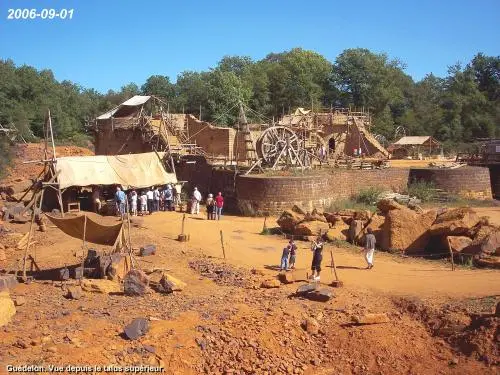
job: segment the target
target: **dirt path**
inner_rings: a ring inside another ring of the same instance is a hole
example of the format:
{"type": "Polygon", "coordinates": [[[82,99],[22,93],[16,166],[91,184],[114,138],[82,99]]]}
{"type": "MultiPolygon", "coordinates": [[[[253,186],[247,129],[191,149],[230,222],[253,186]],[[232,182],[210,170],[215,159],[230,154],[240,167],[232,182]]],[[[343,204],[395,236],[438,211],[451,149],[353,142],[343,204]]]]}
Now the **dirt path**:
{"type": "MultiPolygon", "coordinates": [[[[399,295],[414,294],[421,296],[465,297],[495,295],[500,295],[499,271],[460,268],[452,273],[448,265],[435,261],[425,261],[406,258],[400,258],[380,252],[376,253],[376,266],[371,272],[364,269],[365,265],[362,253],[352,250],[340,249],[327,245],[325,249],[324,262],[325,267],[330,262],[330,249],[334,252],[340,278],[351,286],[366,288],[399,295]]],[[[200,213],[199,217],[187,215],[186,232],[190,234],[190,241],[187,246],[199,248],[202,253],[217,257],[222,257],[220,238],[220,229],[223,232],[227,258],[229,262],[257,268],[270,268],[278,265],[282,248],[287,242],[278,236],[268,236],[260,235],[264,219],[226,216],[220,221],[206,221],[200,213]]],[[[182,216],[178,213],[162,212],[145,217],[145,226],[167,239],[175,239],[180,232],[182,216]]],[[[311,258],[308,243],[299,241],[298,246],[297,268],[309,269],[311,258]]],[[[330,268],[325,268],[322,274],[322,282],[330,282],[333,278],[330,268]]],[[[273,225],[275,218],[268,218],[268,225],[273,225]]]]}

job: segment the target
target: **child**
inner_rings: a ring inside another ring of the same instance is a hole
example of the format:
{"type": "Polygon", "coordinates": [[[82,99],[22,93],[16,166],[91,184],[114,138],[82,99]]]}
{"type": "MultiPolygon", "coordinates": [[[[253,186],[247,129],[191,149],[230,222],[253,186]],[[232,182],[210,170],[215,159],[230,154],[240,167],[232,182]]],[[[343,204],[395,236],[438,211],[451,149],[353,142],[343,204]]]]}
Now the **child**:
{"type": "Polygon", "coordinates": [[[290,248],[291,247],[287,246],[283,248],[282,256],[281,258],[280,271],[287,271],[288,269],[288,259],[290,252],[290,248]]]}
{"type": "Polygon", "coordinates": [[[213,194],[208,194],[208,198],[206,200],[207,220],[215,220],[215,214],[214,210],[215,206],[215,201],[213,198],[213,194]]]}

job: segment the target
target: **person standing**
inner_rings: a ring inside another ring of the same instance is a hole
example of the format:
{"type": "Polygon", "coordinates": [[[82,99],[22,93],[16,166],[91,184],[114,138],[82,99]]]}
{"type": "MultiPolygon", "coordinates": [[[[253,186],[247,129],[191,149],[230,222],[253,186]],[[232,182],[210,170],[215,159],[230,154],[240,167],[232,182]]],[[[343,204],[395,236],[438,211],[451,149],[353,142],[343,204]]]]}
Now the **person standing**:
{"type": "Polygon", "coordinates": [[[206,200],[207,219],[210,220],[214,220],[215,218],[215,210],[214,212],[215,205],[215,201],[213,197],[213,194],[208,194],[208,198],[206,200]]]}
{"type": "Polygon", "coordinates": [[[296,256],[297,247],[293,239],[291,239],[288,246],[290,249],[289,269],[293,269],[295,268],[296,256]]]}
{"type": "Polygon", "coordinates": [[[125,213],[125,206],[126,196],[124,192],[122,191],[120,187],[116,188],[115,198],[117,207],[117,211],[121,218],[123,220],[125,213]]]}
{"type": "Polygon", "coordinates": [[[224,199],[221,192],[218,192],[218,194],[216,198],[215,199],[215,205],[216,213],[215,215],[217,220],[221,220],[220,219],[222,215],[222,211],[224,204],[224,199]]]}
{"type": "Polygon", "coordinates": [[[170,183],[164,191],[164,201],[165,211],[171,211],[172,209],[172,203],[173,197],[172,188],[170,183]]]}
{"type": "Polygon", "coordinates": [[[372,269],[373,267],[373,261],[376,242],[376,238],[374,234],[372,228],[367,228],[367,234],[365,240],[365,248],[364,246],[365,259],[367,263],[367,269],[372,269]]]}
{"type": "Polygon", "coordinates": [[[154,201],[153,210],[156,211],[154,212],[159,211],[160,196],[160,192],[159,190],[156,186],[153,192],[153,197],[154,201]]]}
{"type": "Polygon", "coordinates": [[[93,186],[92,191],[92,199],[94,207],[94,211],[99,214],[101,210],[102,205],[101,201],[100,192],[100,188],[97,186],[93,186]]]}
{"type": "Polygon", "coordinates": [[[180,191],[177,190],[178,188],[175,184],[172,189],[172,211],[174,211],[176,210],[176,206],[181,206],[181,196],[180,191]]]}
{"type": "Polygon", "coordinates": [[[147,196],[147,203],[148,213],[151,215],[153,211],[154,199],[153,187],[151,187],[150,190],[148,190],[146,194],[147,196]]]}
{"type": "Polygon", "coordinates": [[[137,204],[138,196],[136,191],[134,190],[132,190],[130,194],[131,210],[131,214],[135,216],[137,216],[137,204]]]}
{"type": "Polygon", "coordinates": [[[142,191],[140,198],[140,202],[141,206],[140,205],[141,211],[141,215],[145,215],[147,210],[147,204],[148,200],[147,195],[145,191],[142,191]]]}
{"type": "Polygon", "coordinates": [[[280,265],[280,271],[287,271],[288,269],[288,260],[290,253],[290,246],[287,246],[283,248],[283,250],[280,265]]]}
{"type": "Polygon", "coordinates": [[[316,239],[317,240],[312,242],[311,250],[313,251],[313,256],[311,268],[312,272],[312,278],[315,282],[320,280],[321,265],[322,259],[322,253],[324,244],[322,239],[320,236],[316,239]]]}
{"type": "Polygon", "coordinates": [[[191,214],[195,214],[197,215],[199,214],[199,210],[200,202],[202,198],[201,194],[197,188],[195,186],[192,197],[191,214]]]}

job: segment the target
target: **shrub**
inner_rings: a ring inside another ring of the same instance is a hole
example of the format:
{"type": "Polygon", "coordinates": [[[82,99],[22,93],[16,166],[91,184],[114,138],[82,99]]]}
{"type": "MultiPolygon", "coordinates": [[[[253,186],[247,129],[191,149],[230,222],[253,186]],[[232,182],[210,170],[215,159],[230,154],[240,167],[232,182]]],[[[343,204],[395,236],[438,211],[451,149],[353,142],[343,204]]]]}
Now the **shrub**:
{"type": "Polygon", "coordinates": [[[415,196],[423,202],[427,202],[431,201],[435,199],[437,195],[435,186],[433,182],[421,181],[413,181],[408,185],[406,193],[413,198],[415,196]]]}
{"type": "Polygon", "coordinates": [[[353,200],[360,204],[371,205],[375,204],[377,202],[378,198],[383,191],[379,188],[375,187],[369,187],[369,188],[361,190],[360,192],[353,196],[353,200]]]}

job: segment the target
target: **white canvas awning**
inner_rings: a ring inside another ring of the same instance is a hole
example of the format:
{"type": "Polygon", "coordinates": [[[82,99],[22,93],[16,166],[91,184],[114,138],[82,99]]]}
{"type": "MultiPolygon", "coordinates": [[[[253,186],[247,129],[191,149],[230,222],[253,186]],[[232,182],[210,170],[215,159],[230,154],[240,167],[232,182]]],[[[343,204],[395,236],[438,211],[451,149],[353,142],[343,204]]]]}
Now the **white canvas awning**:
{"type": "Polygon", "coordinates": [[[144,96],[136,95],[109,111],[97,117],[97,120],[105,120],[110,118],[114,116],[116,112],[118,112],[120,108],[125,107],[136,107],[140,106],[144,104],[150,100],[151,96],[144,96]]]}
{"type": "Polygon", "coordinates": [[[108,185],[122,185],[124,189],[132,188],[143,188],[157,185],[174,184],[178,182],[175,173],[167,173],[160,159],[164,157],[164,153],[159,153],[151,152],[150,153],[119,155],[108,156],[104,155],[96,156],[85,156],[63,157],[57,159],[55,169],[58,174],[57,178],[61,189],[73,186],[108,185]]]}

